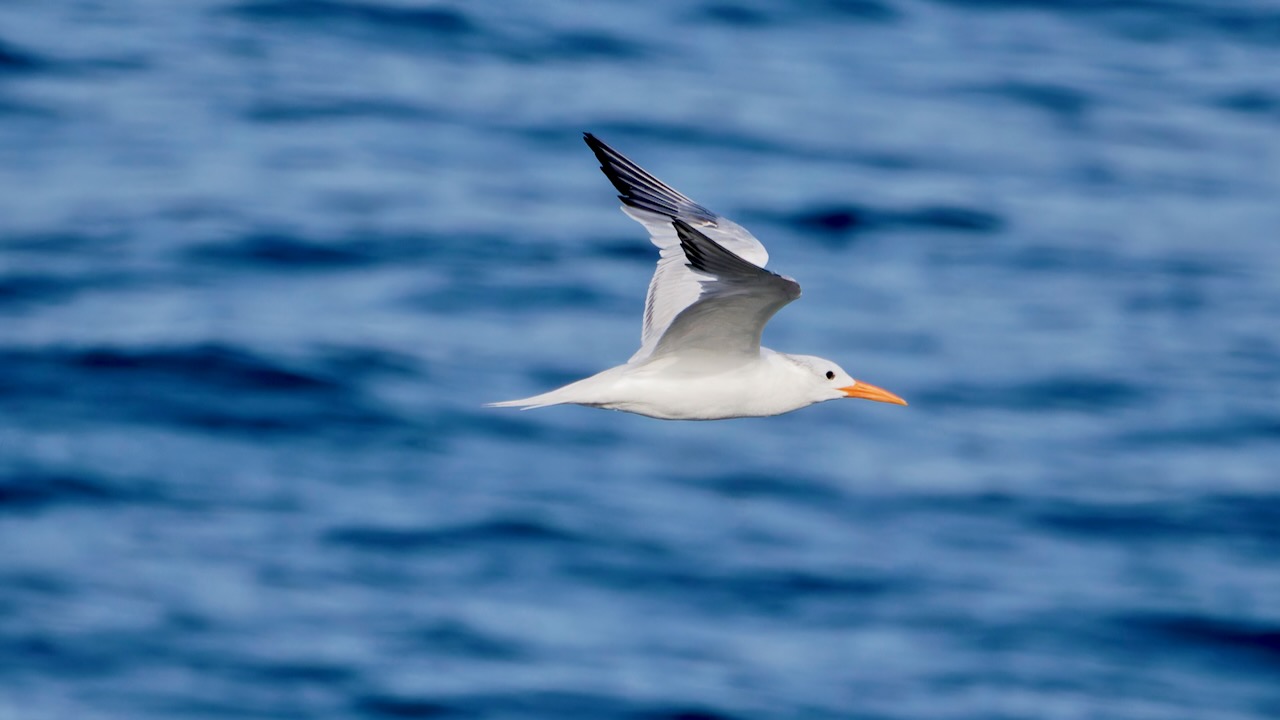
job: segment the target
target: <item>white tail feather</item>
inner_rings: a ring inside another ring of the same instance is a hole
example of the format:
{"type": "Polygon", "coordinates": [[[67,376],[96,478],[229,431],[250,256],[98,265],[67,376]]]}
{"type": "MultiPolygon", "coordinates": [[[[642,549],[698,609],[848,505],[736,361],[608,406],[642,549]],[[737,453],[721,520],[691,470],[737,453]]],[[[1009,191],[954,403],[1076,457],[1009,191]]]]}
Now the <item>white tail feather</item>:
{"type": "Polygon", "coordinates": [[[597,406],[602,404],[603,399],[596,390],[603,384],[608,384],[612,376],[617,373],[618,367],[541,394],[516,400],[487,403],[485,407],[513,407],[526,410],[564,404],[576,404],[597,406]]]}
{"type": "Polygon", "coordinates": [[[527,410],[561,404],[566,401],[560,400],[551,400],[546,396],[554,394],[554,390],[553,392],[521,399],[486,403],[484,407],[513,407],[522,410],[527,410]]]}

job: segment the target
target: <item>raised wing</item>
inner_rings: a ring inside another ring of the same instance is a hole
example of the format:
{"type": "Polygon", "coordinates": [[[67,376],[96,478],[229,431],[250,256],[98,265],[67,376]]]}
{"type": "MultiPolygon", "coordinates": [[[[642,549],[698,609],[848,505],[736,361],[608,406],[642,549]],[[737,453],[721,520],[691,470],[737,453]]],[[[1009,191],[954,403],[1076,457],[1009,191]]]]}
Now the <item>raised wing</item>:
{"type": "Polygon", "coordinates": [[[763,328],[777,311],[801,295],[800,285],[792,279],[773,273],[746,261],[681,219],[674,219],[672,224],[689,269],[699,279],[700,295],[694,302],[678,313],[657,342],[652,354],[658,356],[676,352],[708,351],[717,353],[758,354],[763,328]]]}
{"type": "Polygon", "coordinates": [[[752,265],[763,268],[769,257],[763,245],[749,232],[735,223],[714,213],[659,180],[590,133],[584,133],[584,139],[601,163],[601,169],[618,191],[625,213],[646,227],[654,244],[660,248],[660,258],[647,293],[641,345],[630,361],[636,361],[652,355],[664,334],[678,315],[702,296],[702,279],[689,268],[673,221],[679,220],[698,230],[723,249],[752,265]]]}

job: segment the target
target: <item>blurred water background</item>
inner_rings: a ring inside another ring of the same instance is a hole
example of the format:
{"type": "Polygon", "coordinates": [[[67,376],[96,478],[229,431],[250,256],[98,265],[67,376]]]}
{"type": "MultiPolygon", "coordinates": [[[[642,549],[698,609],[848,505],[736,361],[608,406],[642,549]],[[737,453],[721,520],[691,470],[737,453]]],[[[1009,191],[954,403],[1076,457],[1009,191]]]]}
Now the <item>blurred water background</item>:
{"type": "Polygon", "coordinates": [[[402,0],[10,0],[0,4],[0,720],[196,718],[626,718],[639,720],[1136,718],[1239,720],[1280,716],[1280,3],[1257,0],[904,0],[418,3],[402,0]],[[640,227],[624,217],[579,132],[589,129],[698,201],[749,226],[770,247],[772,267],[803,282],[806,296],[774,318],[766,345],[828,358],[911,401],[910,408],[840,401],[765,420],[678,424],[574,407],[522,413],[481,408],[483,402],[532,394],[625,360],[637,346],[644,290],[656,255],[640,227]]]}

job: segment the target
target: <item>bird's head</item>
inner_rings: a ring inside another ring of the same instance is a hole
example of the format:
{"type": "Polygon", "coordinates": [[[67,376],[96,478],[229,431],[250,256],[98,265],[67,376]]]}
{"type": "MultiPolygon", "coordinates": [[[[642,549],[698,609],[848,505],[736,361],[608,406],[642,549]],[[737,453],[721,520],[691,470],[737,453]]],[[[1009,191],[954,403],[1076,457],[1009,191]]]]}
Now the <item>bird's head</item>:
{"type": "Polygon", "coordinates": [[[812,387],[818,402],[843,398],[857,398],[902,405],[908,405],[906,401],[894,394],[871,384],[855,380],[834,362],[820,357],[801,355],[787,355],[791,360],[795,362],[806,376],[806,383],[812,387]]]}

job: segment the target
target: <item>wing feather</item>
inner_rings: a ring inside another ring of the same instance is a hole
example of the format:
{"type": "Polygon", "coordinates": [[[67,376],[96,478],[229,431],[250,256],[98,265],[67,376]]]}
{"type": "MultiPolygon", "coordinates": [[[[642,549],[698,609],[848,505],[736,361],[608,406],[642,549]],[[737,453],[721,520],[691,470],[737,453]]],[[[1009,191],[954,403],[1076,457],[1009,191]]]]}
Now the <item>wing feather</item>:
{"type": "Polygon", "coordinates": [[[766,270],[744,260],[686,222],[677,218],[672,223],[687,261],[687,267],[702,277],[700,297],[680,312],[661,336],[653,352],[653,356],[694,351],[748,354],[759,353],[762,330],[776,312],[800,296],[800,286],[794,280],[766,270]]]}
{"type": "Polygon", "coordinates": [[[689,266],[673,221],[680,220],[699,231],[721,247],[752,265],[764,268],[769,256],[763,245],[746,229],[706,208],[658,179],[590,133],[584,133],[584,140],[600,162],[602,171],[618,191],[624,213],[645,226],[653,243],[660,249],[660,258],[647,292],[641,346],[630,360],[636,361],[653,354],[662,336],[678,315],[702,296],[702,280],[689,266]]]}

